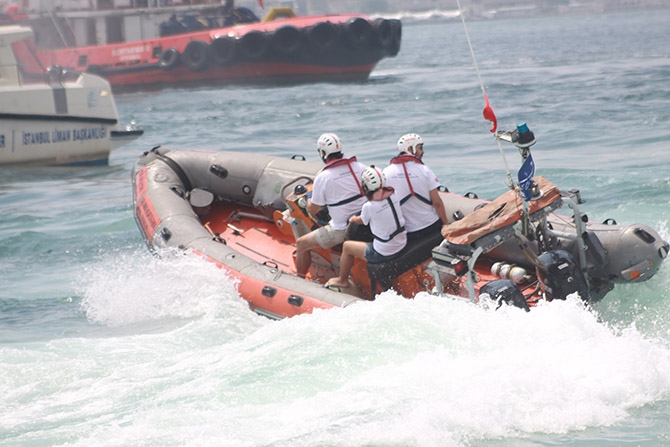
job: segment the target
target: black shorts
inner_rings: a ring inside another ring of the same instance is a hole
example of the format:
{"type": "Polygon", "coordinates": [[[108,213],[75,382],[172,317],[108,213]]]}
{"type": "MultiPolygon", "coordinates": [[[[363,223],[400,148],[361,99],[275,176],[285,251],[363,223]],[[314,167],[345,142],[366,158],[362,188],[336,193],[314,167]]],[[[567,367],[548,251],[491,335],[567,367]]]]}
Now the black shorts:
{"type": "Polygon", "coordinates": [[[367,262],[375,264],[384,262],[392,260],[398,256],[402,253],[404,249],[399,251],[399,252],[392,255],[386,256],[379,254],[374,248],[372,243],[369,243],[366,248],[365,253],[365,258],[367,262]]]}

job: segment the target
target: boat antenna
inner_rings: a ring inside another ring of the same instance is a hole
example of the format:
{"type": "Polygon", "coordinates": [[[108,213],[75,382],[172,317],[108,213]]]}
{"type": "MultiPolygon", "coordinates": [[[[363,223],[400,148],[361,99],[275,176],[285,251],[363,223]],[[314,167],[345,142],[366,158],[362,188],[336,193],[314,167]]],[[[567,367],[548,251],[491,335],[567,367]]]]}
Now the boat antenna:
{"type": "MultiPolygon", "coordinates": [[[[482,92],[485,105],[483,111],[483,117],[487,120],[492,122],[491,133],[496,133],[497,129],[497,119],[489,101],[481,76],[467,27],[460,0],[457,0],[457,2],[459,13],[464,29],[466,38],[473,62],[479,84],[482,92]]],[[[499,138],[496,138],[501,156],[504,163],[510,189],[514,189],[514,182],[506,160],[502,146],[499,138]]]]}

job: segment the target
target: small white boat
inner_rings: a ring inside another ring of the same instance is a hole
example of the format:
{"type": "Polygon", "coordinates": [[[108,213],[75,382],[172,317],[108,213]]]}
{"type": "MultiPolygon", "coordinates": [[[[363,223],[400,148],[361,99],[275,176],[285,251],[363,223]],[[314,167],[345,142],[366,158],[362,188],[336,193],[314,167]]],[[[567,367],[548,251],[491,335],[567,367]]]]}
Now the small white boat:
{"type": "Polygon", "coordinates": [[[131,126],[120,128],[116,105],[108,82],[99,76],[86,73],[71,76],[59,67],[51,67],[46,71],[44,80],[40,82],[26,82],[22,76],[23,68],[18,64],[12,47],[12,43],[32,37],[32,30],[21,25],[0,26],[0,165],[13,164],[39,164],[62,165],[106,163],[111,150],[124,144],[142,135],[144,131],[131,126]]]}

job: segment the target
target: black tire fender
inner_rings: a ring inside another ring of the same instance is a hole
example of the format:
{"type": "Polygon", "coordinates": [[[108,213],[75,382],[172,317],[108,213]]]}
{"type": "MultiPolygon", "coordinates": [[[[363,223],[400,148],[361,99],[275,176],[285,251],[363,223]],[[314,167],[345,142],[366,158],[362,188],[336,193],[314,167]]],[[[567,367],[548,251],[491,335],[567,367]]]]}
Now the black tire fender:
{"type": "Polygon", "coordinates": [[[206,42],[198,40],[193,40],[187,44],[182,55],[182,60],[185,66],[191,70],[197,72],[205,71],[208,67],[210,62],[209,51],[209,46],[206,42]]]}
{"type": "Polygon", "coordinates": [[[375,35],[375,41],[380,49],[387,49],[391,47],[393,43],[394,39],[393,31],[391,23],[388,19],[378,18],[373,21],[373,27],[375,35]]]}
{"type": "Polygon", "coordinates": [[[345,41],[352,49],[361,49],[369,46],[374,34],[373,26],[366,19],[360,18],[355,18],[344,24],[344,35],[345,41]]]}
{"type": "Polygon", "coordinates": [[[233,64],[237,56],[237,40],[228,36],[220,36],[213,40],[210,47],[210,55],[214,63],[219,66],[229,66],[233,64]]]}
{"type": "Polygon", "coordinates": [[[303,35],[295,26],[283,26],[276,31],[272,37],[272,42],[273,46],[280,54],[287,55],[292,55],[298,53],[301,49],[303,45],[303,35]]]}
{"type": "Polygon", "coordinates": [[[264,57],[267,51],[269,44],[267,36],[265,33],[254,30],[246,33],[240,39],[239,44],[240,55],[246,59],[252,61],[257,61],[264,57]]]}
{"type": "Polygon", "coordinates": [[[174,48],[169,48],[164,51],[160,55],[158,64],[161,69],[165,71],[169,71],[177,67],[180,63],[181,57],[178,51],[174,48]]]}
{"type": "Polygon", "coordinates": [[[402,31],[402,24],[400,20],[396,19],[389,19],[389,23],[392,31],[392,41],[391,45],[387,49],[387,54],[392,57],[396,56],[399,51],[401,43],[402,31]]]}
{"type": "Polygon", "coordinates": [[[335,46],[339,36],[339,30],[337,26],[330,22],[320,22],[306,29],[308,43],[318,51],[329,50],[335,46]]]}

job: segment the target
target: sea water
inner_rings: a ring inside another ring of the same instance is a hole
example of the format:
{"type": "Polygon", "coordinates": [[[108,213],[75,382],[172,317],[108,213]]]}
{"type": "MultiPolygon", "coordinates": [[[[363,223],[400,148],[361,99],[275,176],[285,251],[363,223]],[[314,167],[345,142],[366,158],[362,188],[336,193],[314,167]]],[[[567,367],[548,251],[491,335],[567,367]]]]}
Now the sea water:
{"type": "MultiPolygon", "coordinates": [[[[458,21],[405,25],[399,56],[381,61],[366,83],[286,86],[205,87],[116,95],[122,123],[134,119],[146,130],[142,138],[113,152],[108,166],[77,168],[0,168],[0,446],[580,446],[670,446],[670,268],[666,263],[655,277],[642,284],[617,286],[604,300],[588,308],[577,299],[542,304],[528,313],[512,308],[495,309],[463,300],[422,295],[411,301],[387,291],[372,302],[272,322],[251,312],[223,271],[193,256],[170,252],[156,258],[149,253],[133,218],[130,171],[138,155],[154,146],[238,151],[287,157],[297,154],[316,161],[315,141],[323,131],[339,133],[346,154],[383,167],[395,152],[395,141],[406,132],[419,132],[425,140],[425,161],[451,191],[491,199],[506,191],[506,165],[514,176],[521,162],[515,147],[503,146],[504,159],[482,116],[484,102],[462,24],[458,21]]],[[[502,130],[525,121],[538,139],[533,151],[537,171],[563,189],[580,188],[590,220],[646,223],[670,240],[670,10],[469,22],[468,27],[483,83],[502,130]]]]}

